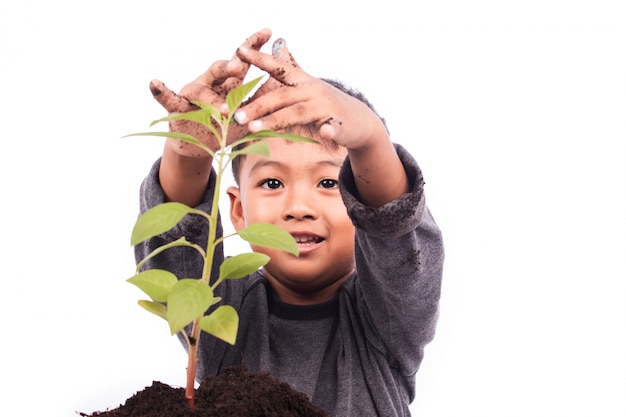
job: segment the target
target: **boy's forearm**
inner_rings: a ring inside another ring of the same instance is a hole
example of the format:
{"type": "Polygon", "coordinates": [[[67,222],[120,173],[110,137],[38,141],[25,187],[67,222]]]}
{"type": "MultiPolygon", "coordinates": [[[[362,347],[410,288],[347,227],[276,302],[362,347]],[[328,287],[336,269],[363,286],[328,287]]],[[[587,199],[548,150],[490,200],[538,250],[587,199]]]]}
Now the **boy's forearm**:
{"type": "Polygon", "coordinates": [[[159,171],[159,179],[166,198],[169,201],[181,202],[191,207],[196,207],[201,201],[207,187],[211,170],[212,158],[207,155],[198,156],[193,154],[195,152],[181,152],[181,147],[196,147],[190,144],[171,139],[168,139],[165,144],[159,171]]]}
{"type": "Polygon", "coordinates": [[[409,191],[409,183],[403,166],[391,141],[387,139],[373,141],[367,146],[356,149],[349,150],[350,161],[360,201],[364,204],[371,207],[380,207],[398,198],[409,191]]]}

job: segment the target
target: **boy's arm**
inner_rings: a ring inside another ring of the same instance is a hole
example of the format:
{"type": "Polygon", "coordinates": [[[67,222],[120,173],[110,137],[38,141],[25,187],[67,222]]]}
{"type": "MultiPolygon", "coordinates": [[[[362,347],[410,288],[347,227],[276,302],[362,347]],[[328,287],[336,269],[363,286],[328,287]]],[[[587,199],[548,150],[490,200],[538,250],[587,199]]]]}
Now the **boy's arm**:
{"type": "MultiPolygon", "coordinates": [[[[377,116],[361,118],[370,126],[365,126],[365,133],[370,134],[363,138],[347,149],[359,199],[366,206],[377,208],[397,199],[409,191],[409,182],[401,161],[382,122],[377,116]]],[[[341,133],[336,131],[338,128],[344,130],[343,123],[334,123],[329,127],[333,130],[332,134],[335,138],[341,133]]],[[[354,107],[360,105],[367,108],[359,110],[365,114],[373,112],[362,103],[351,97],[354,107]]]]}
{"type": "Polygon", "coordinates": [[[425,204],[422,173],[413,157],[401,145],[395,145],[411,188],[398,199],[378,208],[367,207],[357,198],[356,181],[349,159],[345,162],[340,178],[342,197],[356,229],[355,250],[358,278],[348,283],[352,288],[357,300],[362,300],[357,306],[368,340],[380,352],[385,352],[386,359],[392,367],[400,368],[405,376],[413,375],[418,369],[424,354],[424,348],[433,338],[437,324],[444,257],[444,247],[441,232],[425,204]]]}

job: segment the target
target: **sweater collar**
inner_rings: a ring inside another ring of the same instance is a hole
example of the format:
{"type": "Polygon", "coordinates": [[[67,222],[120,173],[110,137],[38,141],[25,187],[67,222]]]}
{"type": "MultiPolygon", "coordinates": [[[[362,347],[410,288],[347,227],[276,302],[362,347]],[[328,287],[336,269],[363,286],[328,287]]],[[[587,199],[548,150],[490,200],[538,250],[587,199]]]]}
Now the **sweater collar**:
{"type": "Polygon", "coordinates": [[[268,307],[270,313],[278,317],[291,320],[317,320],[337,315],[338,311],[338,293],[331,299],[322,303],[310,305],[298,305],[286,303],[280,300],[278,296],[270,284],[266,282],[268,297],[268,307]]]}

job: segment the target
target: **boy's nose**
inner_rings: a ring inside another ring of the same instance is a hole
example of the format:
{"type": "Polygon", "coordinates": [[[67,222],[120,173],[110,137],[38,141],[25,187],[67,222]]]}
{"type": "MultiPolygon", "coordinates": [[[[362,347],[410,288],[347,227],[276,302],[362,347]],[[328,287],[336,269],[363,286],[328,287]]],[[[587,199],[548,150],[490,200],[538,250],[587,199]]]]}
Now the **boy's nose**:
{"type": "Polygon", "coordinates": [[[282,213],[283,220],[289,220],[293,219],[297,220],[310,219],[315,219],[319,216],[314,202],[315,198],[312,191],[308,190],[292,190],[288,193],[282,213]]]}

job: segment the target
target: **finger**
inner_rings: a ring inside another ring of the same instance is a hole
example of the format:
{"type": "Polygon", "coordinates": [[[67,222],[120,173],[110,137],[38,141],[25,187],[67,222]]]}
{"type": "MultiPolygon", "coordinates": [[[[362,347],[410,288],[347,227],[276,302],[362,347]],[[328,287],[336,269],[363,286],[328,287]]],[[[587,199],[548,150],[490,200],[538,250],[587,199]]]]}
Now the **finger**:
{"type": "MultiPolygon", "coordinates": [[[[291,64],[294,68],[299,68],[297,63],[287,48],[286,43],[283,38],[278,38],[274,43],[272,47],[272,54],[273,56],[291,64]]],[[[257,98],[283,85],[281,82],[272,77],[271,77],[258,88],[254,94],[248,101],[252,101],[257,98]]]]}
{"type": "Polygon", "coordinates": [[[153,96],[168,113],[180,112],[180,113],[189,111],[195,108],[188,100],[183,97],[179,96],[168,88],[159,80],[152,80],[150,83],[150,90],[153,96]]]}
{"type": "MultiPolygon", "coordinates": [[[[219,93],[223,93],[227,92],[241,84],[249,68],[249,64],[242,61],[236,55],[230,60],[220,60],[216,61],[202,74],[193,82],[214,88],[219,93]]],[[[265,44],[271,35],[270,29],[264,29],[247,38],[241,46],[258,50],[265,44]]]]}
{"type": "MultiPolygon", "coordinates": [[[[255,33],[251,36],[245,40],[241,46],[242,47],[253,49],[259,51],[263,45],[265,45],[270,38],[272,33],[270,29],[265,28],[255,33]]],[[[231,60],[239,60],[236,50],[231,60]]]]}
{"type": "MultiPolygon", "coordinates": [[[[263,130],[267,130],[282,131],[294,126],[310,126],[317,128],[317,138],[328,141],[336,139],[341,133],[343,126],[341,121],[329,116],[322,120],[316,119],[311,117],[306,105],[301,105],[284,108],[276,111],[265,117],[250,122],[247,126],[250,132],[254,133],[263,130]]],[[[305,137],[310,135],[305,133],[305,137]]]]}
{"type": "Polygon", "coordinates": [[[206,104],[210,104],[214,106],[219,108],[224,102],[224,98],[213,89],[203,84],[197,83],[193,83],[185,86],[181,91],[179,95],[184,98],[191,102],[198,102],[206,104]]]}
{"type": "Polygon", "coordinates": [[[298,67],[295,67],[282,59],[271,55],[265,54],[255,50],[244,47],[240,47],[237,52],[241,60],[257,67],[271,75],[274,78],[284,84],[289,85],[294,85],[294,79],[293,75],[302,70],[298,67]]]}
{"type": "Polygon", "coordinates": [[[225,60],[220,60],[214,62],[207,70],[192,82],[184,87],[179,94],[182,97],[191,102],[196,101],[211,104],[219,108],[224,104],[224,98],[228,91],[224,82],[232,77],[241,77],[242,68],[244,64],[240,62],[236,62],[225,60]]]}
{"type": "MultiPolygon", "coordinates": [[[[284,106],[269,111],[263,110],[260,106],[254,110],[262,112],[263,116],[255,118],[251,116],[248,120],[247,126],[251,132],[256,132],[260,130],[274,130],[279,131],[294,126],[300,126],[313,123],[317,125],[321,115],[311,109],[312,104],[310,102],[296,101],[289,104],[283,102],[284,106]]],[[[330,116],[321,116],[325,120],[330,118],[330,116]]]]}
{"type": "Polygon", "coordinates": [[[293,57],[290,51],[288,50],[286,42],[283,38],[279,38],[273,43],[272,50],[272,54],[273,56],[291,64],[294,68],[299,68],[299,66],[293,57]]]}
{"type": "MultiPolygon", "coordinates": [[[[231,60],[232,66],[238,66],[239,70],[237,74],[231,75],[235,78],[226,81],[224,85],[225,89],[229,91],[241,85],[249,69],[250,64],[243,61],[239,58],[236,51],[235,52],[231,60]]],[[[270,29],[265,28],[255,33],[244,41],[244,43],[239,47],[249,48],[253,50],[260,51],[261,47],[267,43],[272,34],[270,29]]]]}
{"type": "Polygon", "coordinates": [[[234,76],[237,77],[241,72],[245,71],[245,65],[238,62],[234,62],[226,60],[218,60],[213,63],[206,71],[195,79],[191,84],[196,84],[203,87],[209,87],[214,88],[222,86],[227,79],[234,76]]]}
{"type": "Polygon", "coordinates": [[[321,125],[319,129],[319,133],[321,138],[325,140],[334,140],[338,135],[342,127],[342,123],[336,120],[331,118],[321,125]]]}

